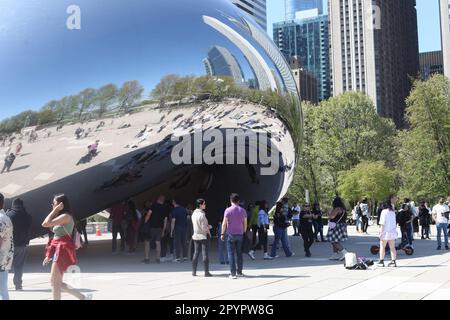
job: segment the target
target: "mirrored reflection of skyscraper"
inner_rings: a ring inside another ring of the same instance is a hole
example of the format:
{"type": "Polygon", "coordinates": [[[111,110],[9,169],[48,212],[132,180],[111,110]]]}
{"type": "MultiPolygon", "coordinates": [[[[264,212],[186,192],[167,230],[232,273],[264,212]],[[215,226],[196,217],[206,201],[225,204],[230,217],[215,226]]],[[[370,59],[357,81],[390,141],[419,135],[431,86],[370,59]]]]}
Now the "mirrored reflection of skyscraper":
{"type": "Polygon", "coordinates": [[[296,12],[314,9],[318,9],[318,13],[321,14],[323,13],[323,0],[283,0],[286,1],[286,20],[294,20],[296,17],[296,12]]]}
{"type": "MultiPolygon", "coordinates": [[[[276,45],[288,60],[295,56],[301,68],[317,80],[318,85],[314,87],[318,90],[316,96],[321,100],[325,100],[331,96],[330,81],[329,32],[328,19],[328,15],[321,15],[311,12],[310,16],[304,19],[275,23],[273,30],[273,38],[276,45]]],[[[305,93],[299,92],[303,95],[305,93]]]]}
{"type": "Polygon", "coordinates": [[[277,83],[268,64],[255,47],[252,46],[246,39],[233,29],[219,20],[209,16],[203,16],[204,23],[212,27],[226,37],[238,47],[244,55],[253,71],[260,90],[270,90],[277,91],[278,89],[277,83]]]}
{"type": "Polygon", "coordinates": [[[266,0],[231,0],[235,5],[243,11],[252,16],[259,25],[265,30],[267,29],[267,23],[266,4],[266,0]]]}
{"type": "Polygon", "coordinates": [[[444,74],[450,78],[450,0],[440,0],[440,11],[441,31],[442,49],[443,53],[444,67],[444,74]]]}
{"type": "Polygon", "coordinates": [[[223,47],[219,46],[213,46],[208,53],[208,57],[204,59],[204,63],[207,75],[214,76],[224,76],[233,78],[236,84],[240,85],[244,85],[244,75],[240,65],[235,57],[231,54],[229,50],[223,47]]]}

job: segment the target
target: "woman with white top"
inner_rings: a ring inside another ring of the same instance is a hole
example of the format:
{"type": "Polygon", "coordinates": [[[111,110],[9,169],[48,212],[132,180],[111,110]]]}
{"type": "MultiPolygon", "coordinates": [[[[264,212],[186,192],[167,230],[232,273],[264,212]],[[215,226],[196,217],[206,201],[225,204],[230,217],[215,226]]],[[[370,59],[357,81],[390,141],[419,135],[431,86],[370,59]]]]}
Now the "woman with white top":
{"type": "Polygon", "coordinates": [[[384,204],[384,208],[381,213],[380,222],[380,259],[377,265],[384,267],[384,260],[386,251],[385,249],[387,244],[389,244],[390,251],[391,257],[391,262],[387,265],[390,266],[396,267],[396,256],[395,241],[398,237],[397,233],[397,229],[396,214],[394,209],[394,205],[397,199],[393,196],[389,196],[386,200],[384,204]]]}

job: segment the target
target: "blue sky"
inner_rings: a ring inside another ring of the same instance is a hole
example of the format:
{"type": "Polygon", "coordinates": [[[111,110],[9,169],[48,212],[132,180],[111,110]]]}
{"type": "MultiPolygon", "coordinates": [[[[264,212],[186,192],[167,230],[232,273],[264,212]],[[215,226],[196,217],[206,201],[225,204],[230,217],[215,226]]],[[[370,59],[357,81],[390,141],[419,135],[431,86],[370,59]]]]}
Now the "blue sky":
{"type": "MultiPolygon", "coordinates": [[[[227,11],[236,9],[228,3],[205,0],[186,1],[182,0],[127,0],[127,6],[123,6],[123,0],[108,0],[102,1],[76,0],[82,9],[82,31],[68,31],[65,25],[67,17],[66,9],[74,0],[59,0],[55,2],[47,0],[0,0],[0,108],[0,120],[28,109],[38,110],[48,101],[75,94],[86,88],[98,88],[109,83],[120,85],[127,80],[138,80],[144,85],[147,96],[163,74],[176,73],[181,75],[204,74],[203,60],[212,45],[226,46],[240,61],[244,58],[236,47],[210,27],[206,27],[201,19],[192,19],[200,13],[218,16],[217,10],[227,11]],[[118,18],[132,22],[125,24],[118,23],[118,18]]],[[[437,0],[418,0],[420,51],[440,50],[439,16],[437,0]]],[[[267,0],[269,35],[273,34],[271,24],[284,18],[284,0],[267,0]]],[[[246,62],[240,64],[245,68],[246,62]]]]}
{"type": "MultiPolygon", "coordinates": [[[[438,0],[417,0],[419,42],[420,52],[434,51],[441,49],[440,31],[439,12],[439,7],[438,0]]],[[[272,25],[274,22],[278,22],[284,20],[284,0],[267,0],[268,35],[273,36],[272,25]]],[[[325,4],[324,9],[328,7],[325,4]]]]}

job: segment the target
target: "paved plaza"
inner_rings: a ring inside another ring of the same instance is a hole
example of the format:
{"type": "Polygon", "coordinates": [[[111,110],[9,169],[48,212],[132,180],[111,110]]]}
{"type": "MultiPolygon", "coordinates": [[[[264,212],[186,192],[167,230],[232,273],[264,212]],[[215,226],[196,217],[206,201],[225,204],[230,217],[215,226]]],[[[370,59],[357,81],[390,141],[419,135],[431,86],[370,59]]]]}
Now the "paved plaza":
{"type": "MultiPolygon", "coordinates": [[[[302,249],[303,243],[300,237],[290,237],[291,246],[297,255],[291,258],[285,258],[281,248],[277,251],[281,258],[270,261],[262,261],[262,252],[256,252],[257,261],[251,261],[248,256],[244,256],[244,273],[247,277],[234,280],[228,278],[229,273],[228,266],[222,265],[218,262],[215,238],[210,253],[210,268],[215,277],[211,278],[202,278],[202,264],[200,258],[198,276],[192,278],[190,262],[178,263],[173,262],[141,264],[143,245],[139,246],[136,255],[110,254],[110,233],[99,237],[90,234],[91,241],[88,248],[79,251],[79,265],[81,273],[66,277],[85,293],[92,293],[95,300],[165,299],[174,300],[183,299],[244,300],[266,300],[281,299],[292,300],[325,299],[363,300],[394,299],[416,300],[427,299],[450,299],[450,251],[436,251],[436,229],[432,226],[432,240],[414,240],[415,254],[407,257],[403,251],[398,254],[398,268],[373,268],[369,270],[346,270],[342,262],[328,261],[332,249],[329,243],[315,243],[311,249],[313,258],[305,258],[302,249]]],[[[38,300],[52,299],[49,280],[49,267],[42,267],[43,251],[42,239],[35,239],[30,249],[30,255],[25,268],[23,292],[14,292],[11,273],[9,283],[11,299],[38,300]]],[[[346,244],[347,250],[354,252],[359,256],[378,258],[370,254],[369,249],[372,244],[377,243],[377,226],[369,227],[369,235],[362,235],[355,233],[355,226],[349,226],[350,239],[346,244]]],[[[63,294],[63,299],[73,299],[69,295],[63,294]]]]}

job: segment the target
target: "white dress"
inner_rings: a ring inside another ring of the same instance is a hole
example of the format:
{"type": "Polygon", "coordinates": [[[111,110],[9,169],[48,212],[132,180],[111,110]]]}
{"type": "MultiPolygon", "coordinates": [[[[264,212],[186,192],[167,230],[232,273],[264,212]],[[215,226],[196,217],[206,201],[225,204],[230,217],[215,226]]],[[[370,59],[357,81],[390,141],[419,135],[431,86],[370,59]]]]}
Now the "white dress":
{"type": "Polygon", "coordinates": [[[384,240],[387,241],[392,240],[396,240],[398,236],[397,231],[396,215],[394,211],[386,209],[384,209],[381,213],[380,220],[379,224],[384,226],[384,230],[380,235],[380,240],[384,240]]]}

